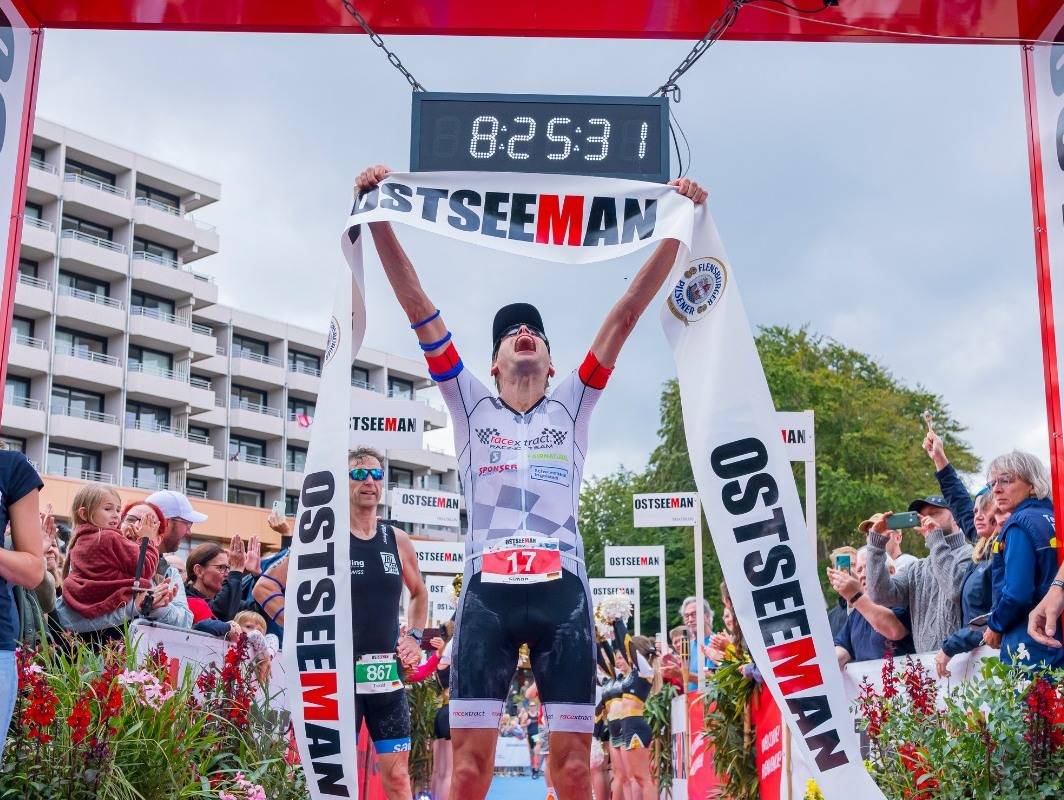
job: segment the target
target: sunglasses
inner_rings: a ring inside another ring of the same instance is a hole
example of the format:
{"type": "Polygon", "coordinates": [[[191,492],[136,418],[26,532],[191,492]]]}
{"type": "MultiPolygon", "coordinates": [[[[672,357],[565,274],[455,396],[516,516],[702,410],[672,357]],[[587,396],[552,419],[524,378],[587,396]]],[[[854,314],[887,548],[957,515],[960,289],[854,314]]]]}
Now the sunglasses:
{"type": "Polygon", "coordinates": [[[536,328],[528,325],[524,322],[510,327],[504,330],[496,341],[493,351],[493,355],[496,355],[503,340],[519,333],[522,327],[526,328],[529,334],[543,341],[547,347],[549,352],[550,348],[549,341],[544,333],[536,328]]]}
{"type": "Polygon", "coordinates": [[[349,473],[350,479],[357,481],[364,481],[371,476],[374,481],[381,481],[384,477],[384,471],[380,468],[352,468],[349,473]]]}

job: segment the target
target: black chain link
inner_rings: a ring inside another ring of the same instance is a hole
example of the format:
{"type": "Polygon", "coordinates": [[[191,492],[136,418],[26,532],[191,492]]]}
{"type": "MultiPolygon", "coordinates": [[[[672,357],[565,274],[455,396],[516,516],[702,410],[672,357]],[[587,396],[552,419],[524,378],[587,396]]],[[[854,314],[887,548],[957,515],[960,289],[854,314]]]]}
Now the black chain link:
{"type": "Polygon", "coordinates": [[[674,102],[680,102],[681,94],[677,82],[727,30],[735,21],[741,8],[749,0],[731,0],[729,5],[720,16],[712,23],[704,37],[694,45],[688,54],[673,71],[668,78],[651,96],[662,95],[669,95],[674,102]]]}
{"type": "Polygon", "coordinates": [[[402,63],[398,56],[386,46],[381,36],[372,30],[366,20],[350,0],[342,0],[343,6],[362,28],[374,44],[385,52],[388,60],[405,78],[414,92],[425,92],[425,88],[402,63]]]}

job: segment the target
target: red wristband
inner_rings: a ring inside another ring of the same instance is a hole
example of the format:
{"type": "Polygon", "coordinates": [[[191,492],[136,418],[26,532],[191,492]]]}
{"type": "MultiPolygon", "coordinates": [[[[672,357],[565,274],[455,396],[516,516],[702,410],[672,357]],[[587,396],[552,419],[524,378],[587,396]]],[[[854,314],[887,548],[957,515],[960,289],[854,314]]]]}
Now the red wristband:
{"type": "Polygon", "coordinates": [[[581,381],[587,386],[594,389],[600,390],[604,389],[614,369],[603,367],[596,357],[593,352],[589,351],[579,369],[578,374],[581,381]]]}
{"type": "Polygon", "coordinates": [[[462,363],[454,344],[451,341],[442,353],[434,356],[425,355],[430,374],[434,380],[440,381],[449,379],[461,371],[462,363]]]}

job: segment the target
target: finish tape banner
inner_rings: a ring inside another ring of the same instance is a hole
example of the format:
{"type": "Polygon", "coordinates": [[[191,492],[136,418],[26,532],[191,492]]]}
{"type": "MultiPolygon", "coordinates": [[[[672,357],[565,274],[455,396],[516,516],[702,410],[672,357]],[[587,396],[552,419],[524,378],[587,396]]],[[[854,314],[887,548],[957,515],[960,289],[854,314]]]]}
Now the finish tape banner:
{"type": "Polygon", "coordinates": [[[696,206],[669,186],[617,179],[506,173],[427,172],[414,174],[394,173],[355,200],[342,241],[358,286],[362,286],[361,225],[378,221],[401,223],[473,244],[560,263],[590,263],[618,257],[671,237],[681,244],[667,290],[662,322],[676,360],[686,434],[696,484],[739,620],[747,634],[750,651],[794,735],[794,744],[806,755],[826,796],[884,797],[863,767],[835,654],[814,556],[805,539],[805,522],[773,404],[732,268],[706,205],[696,206]]]}

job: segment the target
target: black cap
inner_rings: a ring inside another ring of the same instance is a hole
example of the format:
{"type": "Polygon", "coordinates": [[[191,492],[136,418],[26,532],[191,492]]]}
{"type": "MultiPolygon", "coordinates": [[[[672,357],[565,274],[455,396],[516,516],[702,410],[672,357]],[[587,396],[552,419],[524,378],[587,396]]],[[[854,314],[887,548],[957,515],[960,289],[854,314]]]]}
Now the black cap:
{"type": "Polygon", "coordinates": [[[932,495],[924,498],[915,500],[909,504],[908,509],[911,512],[922,512],[926,506],[930,506],[947,509],[949,508],[948,504],[944,497],[939,495],[932,495]]]}
{"type": "Polygon", "coordinates": [[[499,309],[494,318],[492,329],[493,352],[497,347],[500,339],[504,332],[518,325],[524,324],[545,334],[542,318],[539,311],[529,303],[512,303],[499,309]]]}

